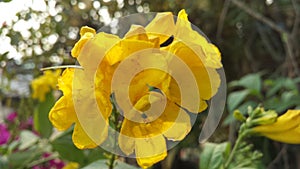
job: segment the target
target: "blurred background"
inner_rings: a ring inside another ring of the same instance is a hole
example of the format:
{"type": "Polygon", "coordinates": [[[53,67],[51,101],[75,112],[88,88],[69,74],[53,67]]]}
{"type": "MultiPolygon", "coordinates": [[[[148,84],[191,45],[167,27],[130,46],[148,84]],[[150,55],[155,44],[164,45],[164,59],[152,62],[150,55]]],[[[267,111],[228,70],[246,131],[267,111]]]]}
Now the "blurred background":
{"type": "MultiPolygon", "coordinates": [[[[2,122],[9,113],[17,111],[20,119],[25,120],[33,116],[35,101],[29,98],[31,94],[30,81],[41,74],[40,68],[44,67],[64,65],[73,65],[76,61],[70,55],[70,50],[79,38],[79,31],[81,26],[87,25],[97,30],[104,26],[115,26],[114,21],[123,16],[135,13],[142,13],[170,11],[177,15],[179,10],[186,9],[190,21],[202,30],[206,35],[220,50],[228,84],[228,93],[227,104],[222,122],[209,142],[235,141],[237,128],[231,113],[238,108],[244,113],[249,105],[254,106],[261,104],[267,109],[274,109],[280,114],[289,109],[300,108],[300,9],[300,0],[179,0],[61,0],[0,0],[0,97],[1,101],[0,108],[0,122],[2,122]]],[[[289,169],[300,168],[300,146],[290,145],[270,141],[263,138],[252,140],[254,147],[263,151],[264,155],[261,168],[276,168],[289,169]]],[[[199,146],[197,140],[204,117],[199,117],[192,131],[184,141],[174,150],[170,151],[169,159],[157,164],[154,168],[167,168],[163,166],[171,166],[175,169],[184,168],[198,168],[199,160],[195,154],[199,154],[199,146]]],[[[89,161],[80,161],[81,165],[86,165],[89,161]]],[[[62,159],[71,160],[64,156],[62,159]]]]}

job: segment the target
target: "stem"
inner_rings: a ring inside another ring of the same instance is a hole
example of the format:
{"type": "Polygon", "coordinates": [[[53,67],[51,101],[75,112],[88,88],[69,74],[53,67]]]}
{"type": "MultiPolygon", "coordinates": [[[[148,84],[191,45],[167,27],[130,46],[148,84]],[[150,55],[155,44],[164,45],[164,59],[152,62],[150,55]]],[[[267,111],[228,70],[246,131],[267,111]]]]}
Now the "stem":
{"type": "Polygon", "coordinates": [[[243,126],[240,127],[240,131],[239,133],[240,133],[232,150],[229,157],[226,162],[224,168],[227,169],[232,161],[236,151],[239,146],[241,142],[244,138],[245,137],[245,133],[243,132],[241,132],[241,129],[243,126]]]}
{"type": "MultiPolygon", "coordinates": [[[[111,102],[113,107],[111,115],[112,115],[110,119],[114,126],[116,131],[120,132],[121,125],[119,123],[119,117],[120,113],[117,108],[116,101],[113,93],[111,96],[111,102]]],[[[114,153],[113,151],[108,157],[109,159],[107,164],[109,168],[109,169],[113,169],[115,165],[115,160],[116,162],[117,157],[114,153]]],[[[113,144],[113,148],[116,149],[117,147],[117,132],[115,132],[114,134],[113,132],[114,138],[112,140],[113,144]]]]}
{"type": "Polygon", "coordinates": [[[109,169],[113,169],[114,167],[114,163],[116,159],[116,155],[112,153],[111,157],[110,157],[108,165],[109,169]]]}
{"type": "Polygon", "coordinates": [[[278,32],[281,34],[288,34],[288,32],[284,29],[279,26],[271,20],[268,18],[264,16],[256,11],[255,11],[250,8],[244,3],[238,0],[231,0],[232,3],[238,7],[243,10],[248,14],[258,20],[269,26],[269,27],[278,32]]]}
{"type": "Polygon", "coordinates": [[[33,168],[32,167],[37,165],[40,164],[44,163],[51,160],[58,158],[58,154],[54,153],[56,154],[53,154],[47,157],[42,158],[38,160],[34,161],[26,166],[29,168],[33,168]]]}

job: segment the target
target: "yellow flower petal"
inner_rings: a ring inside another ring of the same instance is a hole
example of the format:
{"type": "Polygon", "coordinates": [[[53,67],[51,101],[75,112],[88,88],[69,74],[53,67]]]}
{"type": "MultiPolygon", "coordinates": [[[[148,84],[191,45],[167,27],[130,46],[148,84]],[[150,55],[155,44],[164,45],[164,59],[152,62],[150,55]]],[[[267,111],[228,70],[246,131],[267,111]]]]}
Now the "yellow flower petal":
{"type": "MultiPolygon", "coordinates": [[[[76,147],[80,149],[93,148],[94,148],[98,145],[94,139],[94,137],[89,137],[91,136],[87,135],[85,131],[80,124],[80,123],[77,122],[74,127],[74,129],[72,137],[73,142],[76,147]]],[[[97,130],[96,128],[93,130],[97,130]]]]}
{"type": "Polygon", "coordinates": [[[148,39],[148,35],[147,37],[146,31],[143,26],[137,25],[133,25],[129,28],[131,29],[126,33],[125,38],[128,39],[144,40],[147,41],[148,39]]]}
{"type": "Polygon", "coordinates": [[[151,166],[156,163],[164,159],[167,155],[167,149],[164,137],[162,136],[158,136],[154,137],[141,139],[136,139],[135,143],[135,147],[136,153],[137,162],[142,168],[146,168],[151,166]]]}
{"type": "Polygon", "coordinates": [[[62,91],[65,96],[71,97],[72,95],[72,86],[74,74],[74,69],[70,69],[68,68],[64,70],[62,76],[58,78],[58,88],[62,91]]]}
{"type": "Polygon", "coordinates": [[[67,96],[62,96],[55,104],[54,106],[49,113],[49,119],[53,125],[53,126],[59,130],[65,130],[69,128],[76,120],[76,115],[74,112],[73,104],[65,97],[67,96]]]}
{"type": "MultiPolygon", "coordinates": [[[[97,34],[91,39],[87,43],[81,50],[81,52],[78,56],[78,60],[80,64],[85,70],[86,71],[90,71],[91,75],[89,76],[93,76],[95,72],[96,72],[98,67],[101,62],[106,60],[105,58],[108,52],[112,50],[111,48],[115,46],[120,40],[121,39],[117,36],[113,35],[102,32],[101,32],[97,34]]],[[[113,57],[118,58],[117,54],[113,57]]],[[[110,60],[110,58],[107,59],[110,60]]]]}
{"type": "MultiPolygon", "coordinates": [[[[97,145],[101,144],[105,140],[107,136],[108,120],[108,116],[110,115],[112,108],[111,104],[106,105],[104,108],[98,107],[97,96],[95,96],[96,90],[95,92],[94,82],[91,78],[89,74],[83,70],[77,69],[79,70],[75,70],[74,78],[73,83],[73,99],[74,107],[78,120],[77,124],[80,123],[86,135],[79,135],[83,137],[86,136],[90,137],[89,139],[93,140],[97,145]]],[[[107,104],[109,98],[105,98],[108,100],[104,100],[107,104]]],[[[81,138],[84,140],[85,138],[81,138]]]]}
{"type": "Polygon", "coordinates": [[[278,117],[276,122],[272,124],[266,125],[262,125],[252,128],[253,131],[274,140],[286,143],[295,144],[300,144],[300,110],[288,110],[286,113],[278,117]]]}
{"type": "MultiPolygon", "coordinates": [[[[123,132],[124,132],[124,128],[122,128],[118,138],[118,142],[119,146],[122,151],[123,152],[127,155],[129,155],[133,153],[134,152],[135,142],[135,138],[133,137],[128,137],[128,135],[124,135],[123,132]]],[[[125,120],[123,123],[127,123],[129,121],[125,120]]],[[[125,124],[124,124],[124,126],[128,126],[125,124]]],[[[129,132],[131,131],[127,131],[125,132],[129,132]]],[[[132,135],[131,133],[130,135],[132,135]]]]}
{"type": "Polygon", "coordinates": [[[83,26],[82,28],[81,26],[80,35],[80,36],[84,36],[87,32],[88,33],[96,34],[96,33],[95,29],[91,28],[87,26],[83,26]]]}
{"type": "Polygon", "coordinates": [[[79,164],[75,162],[69,162],[70,163],[66,163],[68,164],[66,165],[61,169],[78,169],[79,168],[79,164]]]}
{"type": "Polygon", "coordinates": [[[205,66],[202,61],[198,56],[190,47],[185,44],[181,42],[176,42],[171,45],[169,51],[177,56],[189,66],[196,79],[198,86],[200,97],[205,100],[211,99],[210,98],[214,95],[215,95],[218,90],[218,88],[220,85],[220,79],[219,75],[215,69],[208,67],[205,66]]]}
{"type": "Polygon", "coordinates": [[[148,34],[159,37],[160,41],[160,44],[166,41],[170,36],[174,35],[176,29],[175,28],[174,17],[172,13],[170,12],[164,12],[162,13],[158,13],[155,17],[145,28],[148,34]],[[163,26],[166,25],[168,26],[163,26]]]}
{"type": "MultiPolygon", "coordinates": [[[[184,110],[180,109],[180,111],[177,116],[176,119],[171,119],[174,121],[168,121],[164,122],[163,126],[167,126],[166,131],[162,134],[168,139],[174,141],[180,141],[185,138],[185,136],[189,133],[191,129],[190,118],[189,116],[184,110]],[[168,123],[170,124],[167,124],[168,123]]],[[[174,103],[173,106],[176,106],[174,103]]],[[[176,107],[175,110],[177,109],[176,107]]]]}
{"type": "Polygon", "coordinates": [[[81,50],[87,41],[91,39],[96,33],[97,32],[93,29],[86,26],[84,27],[82,27],[80,31],[80,35],[81,35],[80,39],[75,45],[71,51],[71,55],[76,58],[78,57],[81,51],[81,50]]]}
{"type": "Polygon", "coordinates": [[[285,132],[293,129],[298,127],[300,124],[300,110],[288,110],[286,113],[278,117],[276,122],[272,124],[258,126],[252,129],[256,132],[263,133],[272,133],[285,132]]]}
{"type": "Polygon", "coordinates": [[[154,45],[156,45],[156,43],[151,41],[147,41],[132,39],[124,39],[118,43],[114,46],[112,48],[106,55],[106,57],[111,66],[112,65],[116,64],[128,57],[135,52],[143,50],[149,48],[157,48],[159,47],[154,45]]]}
{"type": "Polygon", "coordinates": [[[176,30],[175,37],[178,38],[188,45],[191,49],[192,48],[198,55],[201,51],[204,55],[202,62],[207,66],[211,67],[212,68],[220,68],[222,67],[221,60],[221,55],[217,47],[207,41],[205,37],[200,34],[192,29],[191,24],[188,20],[187,14],[186,14],[185,10],[181,10],[178,15],[178,18],[176,24],[176,30]],[[192,45],[195,44],[197,45],[192,45]]]}
{"type": "Polygon", "coordinates": [[[281,132],[273,132],[267,133],[269,132],[263,133],[264,136],[276,141],[292,144],[300,144],[300,124],[298,127],[287,131],[281,132]]]}

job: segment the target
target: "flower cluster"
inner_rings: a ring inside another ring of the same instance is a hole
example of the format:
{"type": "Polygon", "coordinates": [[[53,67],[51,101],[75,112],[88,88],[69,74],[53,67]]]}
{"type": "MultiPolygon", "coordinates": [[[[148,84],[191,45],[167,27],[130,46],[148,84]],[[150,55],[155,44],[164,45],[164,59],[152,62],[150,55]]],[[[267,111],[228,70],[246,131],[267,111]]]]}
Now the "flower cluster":
{"type": "Polygon", "coordinates": [[[49,70],[45,71],[43,75],[38,77],[31,82],[32,92],[32,98],[37,99],[42,102],[43,101],[45,101],[46,95],[48,93],[52,90],[56,88],[57,80],[61,73],[61,70],[57,69],[59,70],[51,71],[49,70]]]}
{"type": "Polygon", "coordinates": [[[94,29],[87,27],[82,27],[80,33],[81,37],[72,50],[72,56],[76,58],[83,69],[66,69],[58,81],[58,86],[64,95],[58,100],[50,112],[49,119],[58,130],[67,130],[74,122],[73,141],[79,149],[93,148],[103,143],[108,136],[109,120],[113,106],[116,106],[123,117],[118,142],[120,148],[125,155],[135,154],[139,165],[144,168],[148,167],[165,158],[167,154],[166,140],[179,141],[183,139],[191,129],[191,120],[188,112],[196,114],[203,111],[207,108],[207,101],[215,95],[220,85],[220,78],[216,69],[222,68],[220,52],[215,46],[207,41],[203,36],[193,29],[184,10],[179,12],[176,23],[171,12],[159,13],[146,27],[134,24],[123,38],[102,32],[96,34],[94,29]],[[111,104],[112,94],[115,99],[111,104]]]}

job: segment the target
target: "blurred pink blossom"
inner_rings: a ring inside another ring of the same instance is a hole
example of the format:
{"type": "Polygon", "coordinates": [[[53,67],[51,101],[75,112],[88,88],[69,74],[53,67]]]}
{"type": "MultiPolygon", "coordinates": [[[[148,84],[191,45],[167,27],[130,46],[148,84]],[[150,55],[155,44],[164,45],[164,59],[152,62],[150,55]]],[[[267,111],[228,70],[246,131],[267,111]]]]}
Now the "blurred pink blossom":
{"type": "Polygon", "coordinates": [[[4,124],[0,124],[0,134],[1,132],[0,137],[0,145],[6,144],[8,141],[10,137],[10,133],[7,128],[4,124]]]}
{"type": "Polygon", "coordinates": [[[6,116],[7,121],[12,122],[14,122],[18,115],[17,112],[11,112],[13,113],[8,114],[7,118],[6,116]]]}

